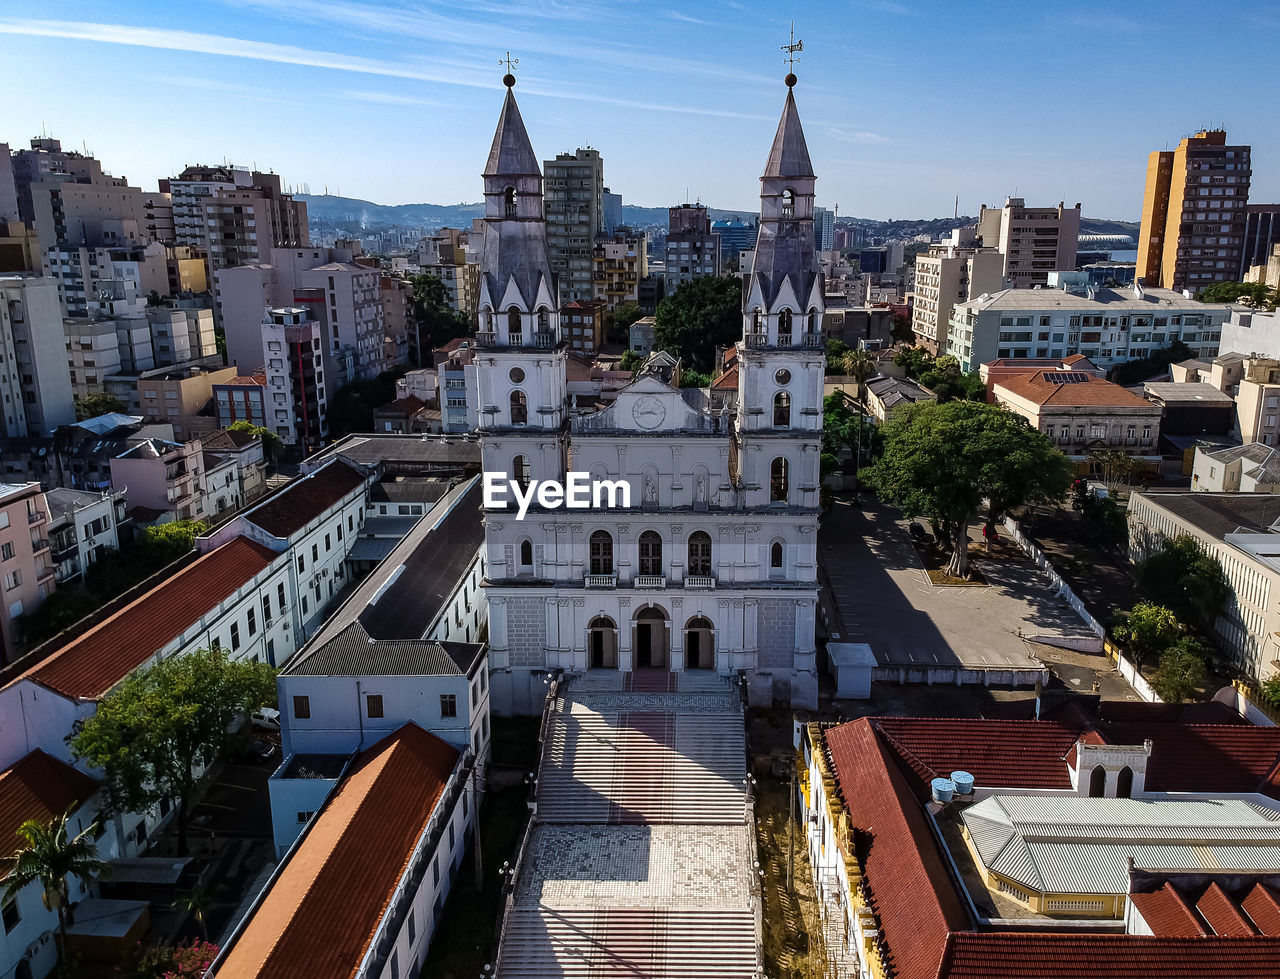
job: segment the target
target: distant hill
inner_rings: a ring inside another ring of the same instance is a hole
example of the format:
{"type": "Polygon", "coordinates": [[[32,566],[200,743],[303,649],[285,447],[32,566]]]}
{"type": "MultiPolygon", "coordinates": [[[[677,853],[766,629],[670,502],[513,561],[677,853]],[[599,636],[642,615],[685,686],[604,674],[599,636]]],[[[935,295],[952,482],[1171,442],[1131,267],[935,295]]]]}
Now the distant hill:
{"type": "MultiPolygon", "coordinates": [[[[472,220],[483,216],[483,203],[383,205],[368,201],[331,195],[313,195],[297,194],[296,198],[306,202],[310,224],[317,227],[342,229],[349,232],[401,228],[437,229],[443,227],[469,228],[472,220]]],[[[962,216],[958,218],[895,219],[887,221],[842,216],[840,224],[853,223],[865,228],[874,237],[908,239],[924,234],[937,238],[946,235],[952,228],[975,224],[976,216],[962,216]]],[[[633,227],[666,226],[668,217],[668,208],[623,205],[623,222],[633,227]]],[[[1129,234],[1136,238],[1139,227],[1137,223],[1084,217],[1081,223],[1081,234],[1129,234]]],[[[708,207],[711,220],[724,220],[736,217],[749,221],[757,219],[757,212],[708,207]]]]}

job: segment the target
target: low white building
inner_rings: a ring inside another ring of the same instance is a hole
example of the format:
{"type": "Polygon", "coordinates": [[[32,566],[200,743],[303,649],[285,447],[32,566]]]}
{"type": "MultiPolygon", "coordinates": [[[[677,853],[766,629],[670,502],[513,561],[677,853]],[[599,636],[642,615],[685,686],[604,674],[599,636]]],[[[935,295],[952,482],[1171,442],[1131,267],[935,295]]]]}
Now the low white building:
{"type": "Polygon", "coordinates": [[[49,510],[48,536],[59,583],[80,578],[95,562],[109,552],[119,548],[118,523],[124,516],[125,501],[123,493],[94,493],[55,487],[44,494],[49,510]]]}
{"type": "Polygon", "coordinates": [[[1192,489],[1199,492],[1280,493],[1280,450],[1258,442],[1212,449],[1196,445],[1193,467],[1192,489]]]}

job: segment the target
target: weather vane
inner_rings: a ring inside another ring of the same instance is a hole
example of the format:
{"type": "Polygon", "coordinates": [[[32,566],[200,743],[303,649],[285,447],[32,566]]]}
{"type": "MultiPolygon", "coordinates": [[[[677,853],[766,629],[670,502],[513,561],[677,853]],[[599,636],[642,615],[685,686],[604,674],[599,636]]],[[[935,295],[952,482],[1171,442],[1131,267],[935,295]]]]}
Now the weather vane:
{"type": "Polygon", "coordinates": [[[519,63],[519,59],[512,59],[510,51],[508,51],[505,58],[498,60],[499,65],[506,65],[507,71],[503,78],[503,83],[509,88],[513,87],[515,83],[514,69],[519,63]]]}
{"type": "Polygon", "coordinates": [[[795,39],[794,30],[794,22],[792,22],[790,32],[790,43],[780,47],[787,55],[786,61],[790,67],[784,83],[790,88],[795,86],[797,80],[794,71],[794,66],[797,60],[796,54],[803,50],[803,41],[795,39]]]}

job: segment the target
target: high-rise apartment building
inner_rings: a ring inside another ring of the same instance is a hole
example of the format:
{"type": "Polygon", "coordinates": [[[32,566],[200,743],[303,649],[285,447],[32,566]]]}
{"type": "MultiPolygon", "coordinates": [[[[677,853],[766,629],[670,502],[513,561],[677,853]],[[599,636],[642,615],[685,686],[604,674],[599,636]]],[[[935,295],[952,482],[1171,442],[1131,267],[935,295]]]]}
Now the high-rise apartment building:
{"type": "Polygon", "coordinates": [[[551,267],[558,277],[560,306],[577,299],[589,300],[594,298],[593,269],[593,247],[595,238],[605,232],[603,162],[598,150],[578,148],[573,154],[561,153],[553,160],[544,162],[546,177],[546,230],[551,267]]]}
{"type": "Polygon", "coordinates": [[[834,246],[834,214],[832,210],[821,207],[815,207],[814,221],[815,243],[818,251],[831,251],[834,246]]]}
{"type": "Polygon", "coordinates": [[[45,437],[59,426],[74,423],[75,411],[62,328],[62,314],[56,284],[47,278],[31,276],[0,276],[0,391],[3,395],[0,411],[0,434],[7,438],[45,437]]]}
{"type": "Polygon", "coordinates": [[[1003,208],[990,208],[982,205],[976,230],[983,246],[996,248],[1004,258],[1003,278],[1011,288],[1027,288],[1046,284],[1049,271],[1074,269],[1080,225],[1081,207],[1079,203],[1067,209],[1062,201],[1055,207],[1027,207],[1023,198],[1007,197],[1003,208]]]}
{"type": "Polygon", "coordinates": [[[947,333],[953,307],[958,302],[964,302],[978,295],[999,291],[1003,286],[1004,257],[994,248],[983,248],[978,243],[975,229],[954,229],[948,241],[930,247],[927,253],[916,256],[912,327],[918,343],[936,355],[947,351],[947,333]]]}
{"type": "Polygon", "coordinates": [[[1206,130],[1182,139],[1175,151],[1156,151],[1149,154],[1136,271],[1150,285],[1176,290],[1197,290],[1215,282],[1239,280],[1244,246],[1247,203],[1251,173],[1249,145],[1227,145],[1225,130],[1206,130]]]}
{"type": "Polygon", "coordinates": [[[716,221],[711,224],[711,230],[719,236],[722,255],[726,259],[755,248],[758,230],[757,224],[744,221],[736,216],[730,219],[716,221]]]}
{"type": "Polygon", "coordinates": [[[707,208],[700,204],[686,204],[669,208],[669,228],[665,252],[665,294],[670,295],[683,283],[698,277],[719,275],[721,265],[721,251],[719,235],[712,231],[707,208]]]}
{"type": "Polygon", "coordinates": [[[11,663],[18,654],[18,618],[39,606],[56,588],[56,569],[53,563],[48,535],[49,509],[39,482],[24,483],[0,483],[0,633],[0,665],[11,663]]]}
{"type": "Polygon", "coordinates": [[[1244,282],[1251,268],[1268,264],[1275,245],[1280,242],[1280,204],[1248,204],[1245,209],[1245,222],[1238,279],[1244,282]]]}
{"type": "Polygon", "coordinates": [[[260,332],[266,380],[265,395],[266,423],[286,445],[301,447],[308,453],[319,450],[328,438],[326,372],[324,368],[324,325],[312,317],[313,311],[300,306],[266,309],[260,332]]]}
{"type": "Polygon", "coordinates": [[[593,251],[595,299],[604,302],[607,311],[612,312],[621,302],[639,304],[638,284],[648,275],[647,239],[643,232],[637,233],[622,226],[610,236],[596,238],[593,251]]]}
{"type": "Polygon", "coordinates": [[[623,223],[622,214],[622,206],[623,202],[622,195],[611,193],[608,187],[605,187],[603,196],[604,216],[604,225],[603,234],[612,236],[623,223]]]}

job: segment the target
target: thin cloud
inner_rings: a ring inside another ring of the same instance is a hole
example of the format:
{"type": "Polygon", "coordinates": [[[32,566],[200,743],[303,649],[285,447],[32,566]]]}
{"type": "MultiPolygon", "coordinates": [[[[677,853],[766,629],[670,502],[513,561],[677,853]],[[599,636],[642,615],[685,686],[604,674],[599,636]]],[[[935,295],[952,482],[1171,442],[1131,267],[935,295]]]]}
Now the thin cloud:
{"type": "Polygon", "coordinates": [[[692,17],[681,13],[677,11],[668,11],[666,15],[671,19],[687,23],[703,26],[712,26],[712,22],[692,17]]]}
{"type": "Polygon", "coordinates": [[[839,142],[859,144],[884,144],[892,142],[891,138],[874,132],[859,130],[850,130],[837,127],[828,127],[827,135],[839,142]]]}
{"type": "Polygon", "coordinates": [[[895,0],[855,0],[853,7],[871,12],[886,13],[901,16],[909,16],[915,12],[908,6],[895,0]]]}
{"type": "MultiPolygon", "coordinates": [[[[415,64],[395,65],[387,61],[217,35],[99,23],[22,20],[0,21],[0,34],[49,37],[189,52],[317,68],[491,90],[495,87],[492,79],[476,72],[470,77],[460,71],[443,72],[415,64]]],[[[679,104],[661,104],[614,98],[570,90],[563,87],[545,88],[535,84],[524,86],[532,95],[645,110],[734,119],[763,120],[766,116],[679,104]]]]}

